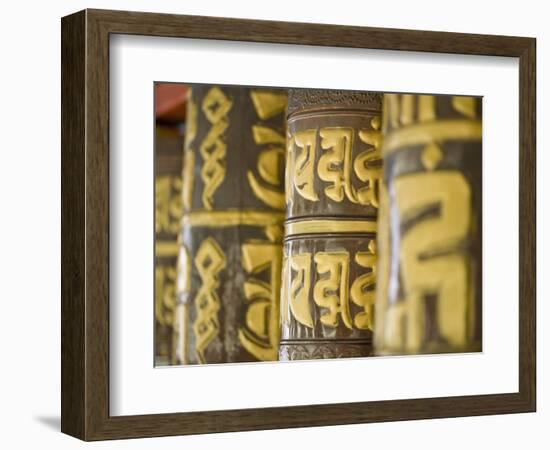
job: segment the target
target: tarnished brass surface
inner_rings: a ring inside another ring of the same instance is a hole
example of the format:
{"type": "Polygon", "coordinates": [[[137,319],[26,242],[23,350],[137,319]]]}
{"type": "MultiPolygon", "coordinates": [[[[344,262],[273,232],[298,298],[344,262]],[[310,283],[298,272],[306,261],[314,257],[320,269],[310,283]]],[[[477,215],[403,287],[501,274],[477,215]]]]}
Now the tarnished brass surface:
{"type": "Polygon", "coordinates": [[[384,132],[384,174],[381,188],[379,230],[379,265],[377,285],[375,347],[378,354],[404,354],[481,351],[481,242],[482,218],[481,99],[472,97],[385,94],[383,126],[384,132]]]}
{"type": "Polygon", "coordinates": [[[381,162],[380,150],[381,142],[381,94],[365,92],[291,89],[289,93],[286,181],[287,219],[285,223],[285,236],[281,304],[281,320],[282,332],[279,356],[281,360],[367,356],[371,354],[376,263],[376,248],[375,239],[379,181],[381,162]]]}
{"type": "Polygon", "coordinates": [[[178,276],[178,304],[176,309],[174,364],[239,362],[277,359],[279,339],[279,307],[284,207],[284,157],[286,92],[281,90],[201,85],[194,85],[188,107],[187,138],[185,144],[185,170],[183,188],[183,213],[178,276]]]}

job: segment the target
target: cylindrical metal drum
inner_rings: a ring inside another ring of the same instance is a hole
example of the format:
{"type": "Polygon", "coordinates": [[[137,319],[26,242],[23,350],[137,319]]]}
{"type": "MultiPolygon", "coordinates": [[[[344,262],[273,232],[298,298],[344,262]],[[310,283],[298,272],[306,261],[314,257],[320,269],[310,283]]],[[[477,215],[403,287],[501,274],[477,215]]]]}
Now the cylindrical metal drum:
{"type": "Polygon", "coordinates": [[[286,178],[287,214],[285,226],[283,273],[281,300],[281,318],[282,332],[279,356],[281,360],[291,360],[369,356],[372,351],[373,310],[375,295],[376,251],[376,223],[378,203],[378,187],[381,164],[380,148],[381,142],[381,94],[364,92],[305,89],[291,89],[289,93],[286,178]]]}
{"type": "Polygon", "coordinates": [[[183,222],[180,244],[178,291],[178,304],[176,310],[175,363],[184,364],[277,360],[279,337],[279,305],[284,207],[284,160],[286,91],[254,88],[195,85],[188,103],[188,117],[185,147],[185,170],[183,178],[183,222]]]}
{"type": "Polygon", "coordinates": [[[176,272],[178,252],[177,237],[180,229],[182,210],[181,192],[182,184],[182,160],[183,138],[175,128],[156,125],[155,165],[155,333],[155,365],[168,365],[171,361],[174,312],[176,301],[176,272]]]}
{"type": "Polygon", "coordinates": [[[377,287],[375,346],[377,354],[404,354],[479,351],[481,347],[481,304],[482,146],[481,99],[472,97],[386,94],[384,98],[384,143],[383,147],[384,171],[380,202],[379,239],[379,265],[377,287]]]}

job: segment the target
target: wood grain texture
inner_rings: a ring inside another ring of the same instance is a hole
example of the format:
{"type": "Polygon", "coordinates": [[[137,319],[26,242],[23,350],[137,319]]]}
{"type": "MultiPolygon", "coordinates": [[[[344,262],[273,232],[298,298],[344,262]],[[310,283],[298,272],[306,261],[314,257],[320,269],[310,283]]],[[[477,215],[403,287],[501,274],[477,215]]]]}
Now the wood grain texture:
{"type": "Polygon", "coordinates": [[[531,406],[532,411],[536,411],[536,40],[531,38],[520,58],[520,96],[519,115],[520,119],[519,142],[520,163],[519,172],[520,185],[519,190],[519,303],[519,392],[531,406]]]}
{"type": "Polygon", "coordinates": [[[87,10],[62,18],[62,431],[85,440],[111,439],[359,423],[535,411],[535,330],[536,235],[535,222],[535,39],[528,38],[308,24],[97,10],[87,10]],[[519,57],[520,65],[520,242],[520,312],[519,393],[437,398],[221,411],[114,417],[109,416],[109,152],[109,82],[109,33],[146,35],[343,47],[519,57]]]}
{"type": "Polygon", "coordinates": [[[65,18],[62,23],[62,128],[61,132],[62,152],[62,178],[61,182],[62,200],[61,208],[62,256],[62,276],[61,280],[62,294],[62,331],[61,335],[62,369],[61,373],[62,393],[62,407],[61,430],[81,437],[85,429],[83,418],[85,368],[84,363],[84,331],[85,317],[83,313],[84,301],[85,262],[84,241],[85,223],[83,206],[85,191],[84,181],[85,91],[84,53],[85,43],[85,12],[80,12],[65,18]]]}

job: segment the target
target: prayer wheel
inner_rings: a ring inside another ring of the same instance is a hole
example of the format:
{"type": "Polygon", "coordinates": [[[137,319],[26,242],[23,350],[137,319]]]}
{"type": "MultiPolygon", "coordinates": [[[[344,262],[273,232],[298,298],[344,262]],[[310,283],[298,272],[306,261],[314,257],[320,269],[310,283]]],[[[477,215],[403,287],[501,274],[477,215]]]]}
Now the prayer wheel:
{"type": "Polygon", "coordinates": [[[286,210],[281,305],[281,340],[279,352],[279,360],[294,360],[369,356],[372,352],[372,334],[374,314],[376,259],[376,240],[379,179],[381,171],[381,94],[338,90],[290,89],[287,122],[286,210]]]}
{"type": "Polygon", "coordinates": [[[182,212],[181,190],[182,186],[182,159],[183,137],[172,127],[158,125],[156,129],[155,200],[155,365],[169,365],[171,360],[174,314],[174,310],[176,303],[176,288],[178,247],[177,238],[179,232],[182,212]]]}
{"type": "Polygon", "coordinates": [[[178,274],[174,359],[175,364],[194,364],[277,360],[279,339],[279,306],[284,208],[284,173],[286,92],[281,90],[203,85],[193,85],[188,105],[184,158],[185,168],[183,179],[183,213],[178,274]]]}
{"type": "Polygon", "coordinates": [[[384,170],[380,199],[379,236],[379,262],[377,286],[375,345],[376,354],[406,354],[480,351],[482,334],[481,323],[481,285],[482,175],[482,143],[481,99],[476,97],[384,94],[383,121],[384,141],[383,148],[384,170]]]}

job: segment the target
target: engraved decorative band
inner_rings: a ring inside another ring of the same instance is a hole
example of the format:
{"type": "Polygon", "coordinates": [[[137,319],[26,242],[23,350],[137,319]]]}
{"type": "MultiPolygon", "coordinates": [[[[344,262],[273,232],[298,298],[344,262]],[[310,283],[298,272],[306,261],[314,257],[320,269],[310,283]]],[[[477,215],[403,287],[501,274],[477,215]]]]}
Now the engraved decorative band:
{"type": "Polygon", "coordinates": [[[314,110],[296,113],[295,113],[287,119],[287,124],[290,124],[298,120],[301,120],[307,118],[317,118],[321,117],[334,118],[335,116],[340,117],[344,117],[371,116],[374,114],[379,114],[379,111],[375,109],[345,110],[338,110],[332,109],[328,111],[326,110],[314,110]]]}
{"type": "Polygon", "coordinates": [[[377,224],[375,220],[339,219],[307,219],[297,221],[287,222],[285,225],[285,235],[286,237],[294,235],[305,234],[345,233],[375,233],[377,229],[377,224]]]}
{"type": "Polygon", "coordinates": [[[284,213],[280,212],[253,210],[220,210],[216,211],[195,211],[185,214],[182,219],[183,225],[196,226],[201,226],[217,228],[240,225],[261,226],[266,226],[280,224],[284,219],[284,213]]]}
{"type": "Polygon", "coordinates": [[[482,126],[480,121],[466,120],[441,120],[441,121],[429,123],[423,123],[399,129],[386,136],[383,145],[383,152],[386,154],[404,147],[426,144],[451,140],[480,140],[482,136],[482,126]]]}

